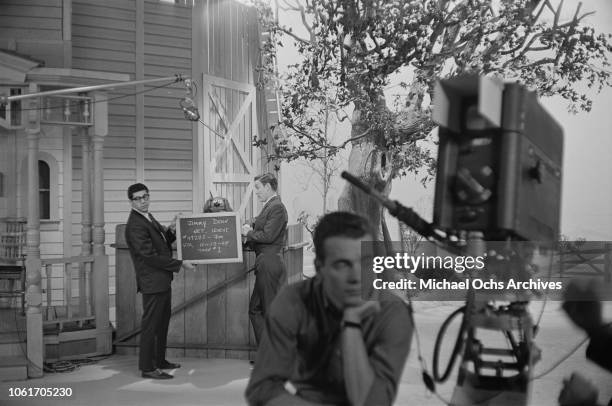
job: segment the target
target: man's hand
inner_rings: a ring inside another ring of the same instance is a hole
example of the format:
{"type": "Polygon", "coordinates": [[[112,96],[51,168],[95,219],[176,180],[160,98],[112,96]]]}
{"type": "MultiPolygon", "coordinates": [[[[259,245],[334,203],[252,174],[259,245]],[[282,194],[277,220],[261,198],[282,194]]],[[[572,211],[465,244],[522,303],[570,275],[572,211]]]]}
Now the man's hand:
{"type": "Polygon", "coordinates": [[[576,281],[571,281],[564,293],[565,302],[563,304],[563,308],[573,323],[584,330],[590,335],[594,331],[601,327],[603,323],[601,305],[597,292],[597,287],[593,282],[585,284],[580,284],[576,281]]]}
{"type": "Polygon", "coordinates": [[[252,230],[251,226],[249,224],[245,224],[242,226],[241,233],[244,237],[245,236],[249,233],[248,232],[252,230]]]}
{"type": "Polygon", "coordinates": [[[343,321],[355,323],[359,323],[371,315],[377,313],[380,309],[380,303],[376,300],[369,300],[357,306],[352,306],[345,308],[343,315],[343,321]]]}
{"type": "Polygon", "coordinates": [[[190,261],[183,260],[182,263],[182,268],[187,271],[190,271],[195,269],[195,265],[190,261]]]}
{"type": "Polygon", "coordinates": [[[176,227],[177,219],[184,214],[181,213],[179,213],[175,215],[171,223],[168,227],[172,232],[174,232],[176,231],[176,227]]]}
{"type": "Polygon", "coordinates": [[[566,378],[564,381],[564,385],[559,395],[558,400],[560,406],[596,406],[597,403],[598,393],[597,389],[588,380],[577,373],[573,373],[568,381],[566,378]]]}

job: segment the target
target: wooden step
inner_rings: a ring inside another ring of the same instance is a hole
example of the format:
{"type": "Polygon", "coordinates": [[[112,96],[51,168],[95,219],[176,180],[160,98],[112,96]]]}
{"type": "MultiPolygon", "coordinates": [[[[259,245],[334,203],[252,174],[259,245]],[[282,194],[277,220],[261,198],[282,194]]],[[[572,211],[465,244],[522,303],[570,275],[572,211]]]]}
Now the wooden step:
{"type": "Polygon", "coordinates": [[[0,356],[0,382],[17,381],[22,381],[27,379],[27,361],[25,356],[0,356]]]}

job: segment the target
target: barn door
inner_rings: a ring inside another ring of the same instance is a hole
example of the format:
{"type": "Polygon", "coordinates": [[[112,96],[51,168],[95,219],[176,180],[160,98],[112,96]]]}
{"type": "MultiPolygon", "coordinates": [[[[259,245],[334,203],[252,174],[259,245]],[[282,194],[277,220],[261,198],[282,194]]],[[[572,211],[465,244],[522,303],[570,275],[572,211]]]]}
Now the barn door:
{"type": "Polygon", "coordinates": [[[203,106],[204,138],[202,155],[204,159],[204,200],[209,199],[210,195],[226,197],[234,210],[239,212],[243,220],[254,217],[253,179],[259,171],[259,150],[252,145],[257,129],[256,90],[255,86],[203,74],[203,106]]]}

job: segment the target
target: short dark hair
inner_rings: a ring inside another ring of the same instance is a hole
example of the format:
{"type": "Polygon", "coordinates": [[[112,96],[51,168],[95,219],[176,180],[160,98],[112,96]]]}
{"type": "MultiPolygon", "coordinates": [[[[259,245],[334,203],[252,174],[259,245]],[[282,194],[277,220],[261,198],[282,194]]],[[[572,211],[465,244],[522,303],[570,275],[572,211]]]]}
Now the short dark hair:
{"type": "Polygon", "coordinates": [[[146,185],[145,185],[141,183],[136,183],[131,185],[130,185],[127,190],[128,200],[132,200],[134,194],[140,191],[145,190],[148,194],[149,190],[146,185]]]}
{"type": "Polygon", "coordinates": [[[270,184],[272,190],[277,191],[278,186],[278,182],[276,176],[271,173],[265,173],[267,174],[262,174],[255,177],[254,180],[259,182],[265,185],[266,184],[270,184]]]}
{"type": "Polygon", "coordinates": [[[324,244],[326,239],[337,236],[342,236],[356,239],[368,235],[373,236],[374,232],[368,220],[361,216],[350,212],[337,211],[326,214],[320,219],[315,228],[313,237],[316,259],[322,262],[325,258],[324,244]]]}

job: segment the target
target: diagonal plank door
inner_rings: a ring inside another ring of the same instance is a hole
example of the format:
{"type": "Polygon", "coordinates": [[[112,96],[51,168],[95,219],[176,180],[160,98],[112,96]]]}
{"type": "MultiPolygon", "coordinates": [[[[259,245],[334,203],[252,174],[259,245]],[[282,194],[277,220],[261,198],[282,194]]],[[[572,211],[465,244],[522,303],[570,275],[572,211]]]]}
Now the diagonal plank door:
{"type": "Polygon", "coordinates": [[[259,150],[252,145],[257,129],[256,92],[255,86],[218,77],[203,75],[203,120],[205,124],[202,156],[204,157],[204,201],[211,195],[226,197],[234,210],[239,212],[243,220],[254,217],[253,180],[259,170],[259,150]]]}

